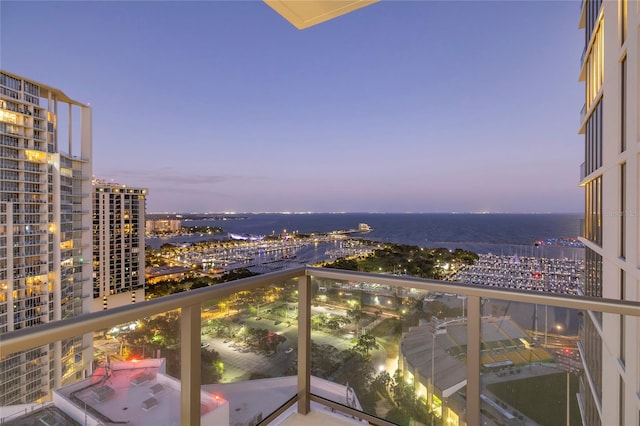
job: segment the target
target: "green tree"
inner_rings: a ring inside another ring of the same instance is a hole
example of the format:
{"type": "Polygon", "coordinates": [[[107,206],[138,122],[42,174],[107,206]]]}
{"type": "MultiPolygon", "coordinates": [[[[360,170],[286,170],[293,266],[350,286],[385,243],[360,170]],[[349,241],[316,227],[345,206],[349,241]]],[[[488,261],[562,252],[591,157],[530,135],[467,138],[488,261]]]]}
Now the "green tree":
{"type": "Polygon", "coordinates": [[[366,313],[358,306],[353,309],[348,309],[346,313],[348,317],[352,319],[355,323],[357,323],[361,320],[366,317],[366,313]]]}
{"type": "Polygon", "coordinates": [[[335,381],[352,387],[358,397],[364,412],[376,414],[375,405],[377,398],[374,391],[371,388],[371,383],[374,377],[375,371],[370,362],[359,353],[352,350],[345,350],[340,353],[343,359],[340,369],[335,374],[335,381]]]}
{"type": "Polygon", "coordinates": [[[339,258],[334,261],[330,263],[323,265],[327,268],[358,271],[358,263],[356,260],[343,258],[339,258]]]}
{"type": "Polygon", "coordinates": [[[222,363],[220,362],[219,353],[213,350],[210,350],[206,348],[201,348],[201,378],[202,384],[207,384],[218,383],[222,375],[222,363]]]}
{"type": "Polygon", "coordinates": [[[354,345],[353,349],[357,352],[361,353],[365,358],[369,359],[369,352],[375,349],[379,349],[380,345],[377,342],[376,337],[372,334],[363,334],[358,337],[357,343],[354,345]]]}

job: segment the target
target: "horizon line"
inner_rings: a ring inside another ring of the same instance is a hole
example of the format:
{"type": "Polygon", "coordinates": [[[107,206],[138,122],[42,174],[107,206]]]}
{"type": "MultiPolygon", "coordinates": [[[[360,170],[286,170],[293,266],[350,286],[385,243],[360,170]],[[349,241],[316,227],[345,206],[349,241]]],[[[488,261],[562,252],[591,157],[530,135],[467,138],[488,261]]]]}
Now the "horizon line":
{"type": "Polygon", "coordinates": [[[161,214],[170,215],[218,215],[222,216],[229,215],[239,215],[248,214],[253,215],[268,214],[291,215],[305,215],[328,214],[333,214],[337,215],[344,214],[369,214],[373,215],[377,214],[381,215],[390,214],[440,214],[463,215],[495,215],[499,214],[522,215],[548,215],[555,214],[578,215],[584,215],[584,212],[513,212],[491,211],[480,211],[476,212],[472,211],[462,212],[452,211],[414,211],[393,211],[385,212],[349,211],[320,211],[316,212],[308,211],[252,211],[238,212],[234,211],[214,212],[210,211],[206,212],[200,212],[156,211],[154,212],[147,212],[147,215],[157,215],[161,214]]]}

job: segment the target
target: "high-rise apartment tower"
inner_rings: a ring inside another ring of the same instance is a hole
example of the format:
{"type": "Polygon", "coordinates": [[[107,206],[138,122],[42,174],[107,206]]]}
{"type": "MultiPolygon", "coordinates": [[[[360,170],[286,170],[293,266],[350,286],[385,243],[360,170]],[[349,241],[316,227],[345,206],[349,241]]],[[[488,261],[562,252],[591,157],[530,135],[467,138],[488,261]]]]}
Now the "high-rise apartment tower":
{"type": "MultiPolygon", "coordinates": [[[[638,63],[639,57],[638,32],[640,5],[637,1],[617,0],[613,1],[585,0],[581,5],[579,27],[585,30],[585,46],[581,61],[580,80],[585,82],[585,103],[581,116],[580,132],[585,135],[585,161],[581,167],[580,184],[585,190],[585,223],[583,239],[586,245],[586,268],[584,292],[588,296],[640,301],[639,270],[640,262],[639,239],[639,146],[638,63]]],[[[609,314],[601,315],[586,311],[583,317],[580,347],[585,369],[580,385],[579,404],[584,425],[640,425],[640,324],[637,318],[609,314]]]]}
{"type": "MultiPolygon", "coordinates": [[[[91,307],[91,154],[92,145],[91,108],[68,97],[60,90],[5,71],[0,71],[0,333],[36,326],[48,322],[77,316],[89,311],[91,307]]],[[[83,377],[91,361],[91,336],[87,335],[0,358],[0,406],[36,401],[48,395],[50,390],[83,377]]]]}
{"type": "Polygon", "coordinates": [[[145,274],[145,206],[147,190],[95,179],[93,183],[93,281],[94,311],[144,300],[145,274]]]}

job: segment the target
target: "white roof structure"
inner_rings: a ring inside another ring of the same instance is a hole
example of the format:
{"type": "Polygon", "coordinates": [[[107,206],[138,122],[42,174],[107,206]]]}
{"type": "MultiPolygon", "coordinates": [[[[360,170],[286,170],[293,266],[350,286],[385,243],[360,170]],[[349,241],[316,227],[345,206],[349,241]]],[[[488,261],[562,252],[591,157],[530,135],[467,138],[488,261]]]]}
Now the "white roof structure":
{"type": "MultiPolygon", "coordinates": [[[[58,389],[54,393],[53,404],[80,424],[89,426],[126,424],[130,426],[155,424],[171,426],[180,424],[180,381],[165,374],[164,359],[143,359],[145,360],[116,362],[100,366],[91,377],[78,383],[58,389]]],[[[234,425],[257,424],[297,394],[297,376],[282,377],[245,381],[233,383],[202,385],[201,391],[201,425],[234,425]]],[[[340,384],[313,377],[311,381],[311,393],[359,410],[363,410],[352,389],[340,384]]],[[[312,410],[324,412],[348,423],[355,422],[350,416],[335,412],[328,407],[312,402],[312,410]]],[[[295,403],[274,422],[278,424],[297,411],[295,403]]],[[[358,424],[367,424],[361,420],[358,424]]]]}
{"type": "MultiPolygon", "coordinates": [[[[56,409],[60,416],[70,418],[63,424],[81,424],[87,426],[97,426],[125,424],[129,426],[144,425],[180,426],[180,381],[165,374],[165,359],[145,359],[137,361],[114,362],[100,366],[91,377],[80,382],[55,390],[52,404],[48,405],[45,410],[25,410],[25,416],[15,415],[12,421],[21,424],[30,419],[38,419],[44,415],[51,417],[56,409]]],[[[201,389],[201,425],[246,425],[257,424],[297,394],[297,376],[287,376],[230,383],[203,385],[201,389]]],[[[311,393],[357,410],[363,410],[353,388],[311,376],[311,393]]],[[[319,403],[311,402],[311,410],[335,418],[335,424],[369,424],[363,420],[353,418],[319,403]]],[[[297,403],[288,408],[272,424],[285,424],[297,414],[297,403]]]]}
{"type": "MultiPolygon", "coordinates": [[[[155,424],[168,426],[180,424],[180,381],[165,374],[164,359],[146,359],[137,361],[116,362],[98,368],[91,377],[81,382],[54,391],[54,404],[77,421],[88,426],[125,423],[130,426],[155,424]]],[[[229,402],[219,396],[201,392],[201,423],[205,425],[212,424],[229,425],[229,402]]]]}

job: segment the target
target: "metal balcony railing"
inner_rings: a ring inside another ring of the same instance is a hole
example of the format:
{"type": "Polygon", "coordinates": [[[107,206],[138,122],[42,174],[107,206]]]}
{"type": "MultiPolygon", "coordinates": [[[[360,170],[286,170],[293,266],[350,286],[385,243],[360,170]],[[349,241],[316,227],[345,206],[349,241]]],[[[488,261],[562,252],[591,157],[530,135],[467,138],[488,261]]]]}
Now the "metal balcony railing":
{"type": "MultiPolygon", "coordinates": [[[[373,325],[408,319],[413,313],[428,312],[432,315],[431,328],[418,326],[417,322],[402,331],[401,342],[396,349],[403,372],[403,381],[409,382],[417,394],[428,395],[423,401],[428,410],[448,421],[453,417],[462,424],[473,425],[482,424],[483,416],[491,415],[522,420],[522,412],[506,408],[497,396],[488,404],[486,394],[491,382],[500,383],[502,375],[527,376],[551,367],[567,371],[567,387],[570,374],[581,368],[576,342],[578,331],[588,316],[579,313],[592,310],[616,317],[640,317],[640,303],[482,286],[469,286],[456,283],[385,274],[372,274],[321,268],[301,267],[206,287],[19,330],[0,335],[0,358],[60,341],[179,310],[178,339],[180,385],[180,424],[201,425],[201,373],[204,367],[200,355],[212,320],[239,327],[241,317],[255,325],[275,320],[284,329],[297,319],[297,348],[276,353],[283,361],[288,356],[295,357],[296,385],[289,397],[261,418],[266,424],[297,403],[298,414],[309,413],[311,401],[378,425],[395,424],[368,412],[357,404],[344,404],[312,390],[312,373],[320,368],[311,356],[317,356],[321,348],[312,353],[312,340],[333,339],[343,332],[318,334],[319,318],[326,323],[336,310],[352,315],[358,306],[370,308],[368,315],[377,317],[373,322],[359,330],[361,321],[356,319],[353,330],[345,332],[360,343],[360,336],[370,335],[373,325]],[[526,329],[509,321],[519,315],[534,322],[526,329]],[[509,360],[526,357],[522,369],[509,360]],[[443,383],[456,375],[461,377],[459,383],[443,383]],[[575,347],[568,356],[566,347],[571,341],[575,347]],[[417,364],[412,355],[416,350],[421,357],[417,364]],[[448,348],[444,351],[440,345],[444,342],[448,348]],[[547,359],[553,352],[554,362],[547,359]]],[[[347,374],[352,366],[348,362],[338,370],[347,374]]],[[[269,398],[269,390],[265,390],[263,398],[269,398]]]]}

